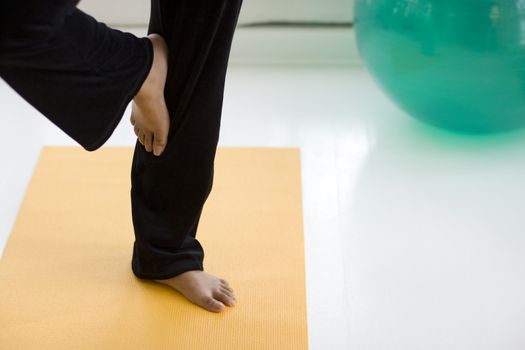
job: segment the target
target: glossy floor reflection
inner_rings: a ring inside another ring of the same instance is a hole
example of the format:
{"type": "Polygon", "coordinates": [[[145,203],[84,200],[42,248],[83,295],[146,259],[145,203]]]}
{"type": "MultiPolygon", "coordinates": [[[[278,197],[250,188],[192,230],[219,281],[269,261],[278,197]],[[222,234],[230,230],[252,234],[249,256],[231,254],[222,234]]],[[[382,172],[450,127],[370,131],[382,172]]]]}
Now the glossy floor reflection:
{"type": "MultiPolygon", "coordinates": [[[[306,254],[309,340],[311,349],[407,350],[454,349],[523,349],[525,345],[525,214],[525,131],[490,137],[459,136],[429,127],[408,117],[385,98],[361,67],[341,68],[262,66],[232,66],[228,73],[221,132],[220,146],[300,147],[302,156],[303,196],[306,254]]],[[[5,131],[0,141],[0,155],[3,160],[0,187],[0,230],[3,248],[41,146],[45,144],[75,144],[18,97],[2,81],[0,85],[1,127],[5,131]]],[[[128,124],[129,110],[107,145],[133,145],[134,135],[128,124]]]]}

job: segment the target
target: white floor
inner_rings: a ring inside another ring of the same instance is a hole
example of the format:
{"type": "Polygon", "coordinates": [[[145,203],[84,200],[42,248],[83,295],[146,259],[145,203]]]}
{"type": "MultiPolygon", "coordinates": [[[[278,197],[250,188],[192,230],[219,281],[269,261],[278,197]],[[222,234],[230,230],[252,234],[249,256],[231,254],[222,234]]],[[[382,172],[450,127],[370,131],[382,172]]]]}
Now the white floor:
{"type": "MultiPolygon", "coordinates": [[[[489,137],[471,137],[459,136],[428,127],[408,117],[384,97],[362,67],[252,66],[232,65],[228,73],[221,130],[220,146],[300,147],[302,154],[303,200],[305,226],[309,341],[311,349],[393,350],[470,349],[525,350],[525,185],[525,132],[489,137]]],[[[0,156],[2,160],[0,180],[0,249],[5,244],[42,145],[75,144],[0,81],[0,156]]],[[[129,108],[123,120],[107,145],[133,145],[134,135],[128,123],[129,108]]]]}

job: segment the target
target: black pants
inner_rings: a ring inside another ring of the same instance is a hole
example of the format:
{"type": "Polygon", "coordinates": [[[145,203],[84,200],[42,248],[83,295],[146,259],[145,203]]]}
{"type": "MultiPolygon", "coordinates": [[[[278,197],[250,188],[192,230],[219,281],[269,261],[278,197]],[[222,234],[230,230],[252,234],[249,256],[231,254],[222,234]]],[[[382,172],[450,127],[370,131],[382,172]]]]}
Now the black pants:
{"type": "MultiPolygon", "coordinates": [[[[158,33],[164,37],[169,47],[168,74],[164,93],[171,121],[167,147],[159,158],[150,153],[137,141],[135,147],[131,172],[131,201],[135,239],[131,266],[136,277],[148,279],[167,279],[189,270],[203,270],[204,251],[195,236],[203,206],[212,188],[214,161],[219,133],[225,77],[231,44],[242,0],[151,0],[151,14],[148,33],[158,33]]],[[[152,65],[153,49],[151,41],[109,27],[78,9],[76,0],[1,0],[0,5],[0,76],[28,102],[87,150],[96,150],[105,143],[121,119],[126,107],[142,85],[152,65]]]]}

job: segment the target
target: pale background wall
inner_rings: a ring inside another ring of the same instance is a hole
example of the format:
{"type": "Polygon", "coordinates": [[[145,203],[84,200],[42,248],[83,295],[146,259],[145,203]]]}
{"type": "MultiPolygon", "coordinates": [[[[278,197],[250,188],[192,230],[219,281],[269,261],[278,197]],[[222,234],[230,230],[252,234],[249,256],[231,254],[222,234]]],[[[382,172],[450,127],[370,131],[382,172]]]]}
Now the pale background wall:
{"type": "MultiPolygon", "coordinates": [[[[240,26],[236,31],[230,59],[231,64],[270,64],[317,65],[346,65],[358,63],[358,57],[354,34],[350,27],[330,27],[278,26],[247,28],[240,26]]],[[[305,22],[348,23],[352,21],[354,0],[244,0],[239,22],[241,24],[272,22],[305,22]]],[[[150,7],[150,0],[82,0],[78,7],[111,27],[133,32],[137,35],[145,35],[145,29],[149,21],[150,7]]]]}
{"type": "MultiPolygon", "coordinates": [[[[354,0],[244,0],[243,7],[239,23],[246,23],[270,21],[295,21],[348,22],[352,20],[353,14],[353,4],[354,0]]],[[[81,9],[97,18],[100,21],[116,25],[139,25],[147,23],[149,18],[150,4],[150,0],[82,0],[79,5],[81,9]]]]}

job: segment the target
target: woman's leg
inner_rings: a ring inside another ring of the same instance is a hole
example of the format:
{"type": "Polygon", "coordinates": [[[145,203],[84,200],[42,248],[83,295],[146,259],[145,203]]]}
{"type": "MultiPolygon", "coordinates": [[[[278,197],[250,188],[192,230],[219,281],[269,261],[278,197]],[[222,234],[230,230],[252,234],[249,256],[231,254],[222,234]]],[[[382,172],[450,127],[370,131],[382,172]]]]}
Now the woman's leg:
{"type": "Polygon", "coordinates": [[[0,76],[29,103],[86,149],[92,151],[101,146],[109,137],[120,120],[128,104],[137,93],[148,76],[153,63],[153,46],[148,38],[138,38],[132,34],[109,28],[75,7],[78,0],[1,0],[0,5],[0,76]]]}
{"type": "Polygon", "coordinates": [[[165,152],[159,157],[155,157],[137,142],[132,165],[132,187],[131,192],[133,220],[135,235],[132,268],[137,277],[148,279],[168,279],[190,270],[203,270],[204,251],[196,237],[197,227],[203,206],[212,188],[214,160],[218,141],[225,77],[231,44],[242,0],[217,0],[211,1],[189,0],[152,0],[151,20],[148,32],[160,33],[165,39],[169,48],[168,73],[165,90],[165,97],[171,120],[171,127],[165,152]]]}

